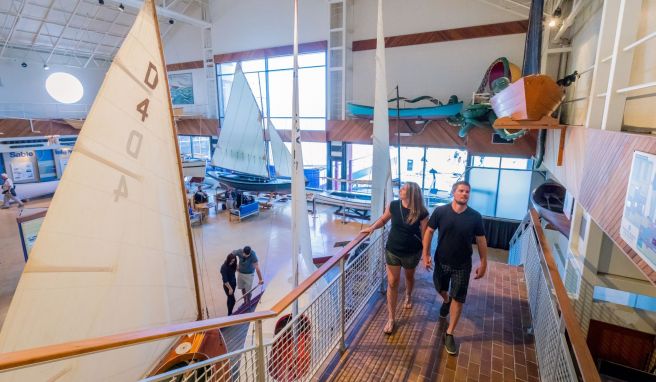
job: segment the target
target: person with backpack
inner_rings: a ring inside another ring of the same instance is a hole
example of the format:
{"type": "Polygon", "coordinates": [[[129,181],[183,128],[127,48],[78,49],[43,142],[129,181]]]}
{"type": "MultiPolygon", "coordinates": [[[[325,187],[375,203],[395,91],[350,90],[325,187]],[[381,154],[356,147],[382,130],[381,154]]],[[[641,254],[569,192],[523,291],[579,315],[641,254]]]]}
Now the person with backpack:
{"type": "Polygon", "coordinates": [[[13,182],[6,173],[2,173],[0,176],[2,180],[2,184],[1,189],[4,201],[2,206],[0,208],[5,209],[9,208],[11,200],[12,200],[18,203],[19,208],[23,208],[24,204],[17,196],[13,182]]]}

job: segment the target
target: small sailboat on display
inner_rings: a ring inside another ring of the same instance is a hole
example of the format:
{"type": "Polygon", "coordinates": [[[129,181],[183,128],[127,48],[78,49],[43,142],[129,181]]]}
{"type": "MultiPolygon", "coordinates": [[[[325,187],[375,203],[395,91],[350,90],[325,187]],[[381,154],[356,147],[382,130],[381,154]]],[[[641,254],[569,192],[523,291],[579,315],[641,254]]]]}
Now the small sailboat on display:
{"type": "MultiPolygon", "coordinates": [[[[85,122],[15,292],[0,334],[0,352],[10,352],[173,324],[184,323],[204,318],[199,288],[192,236],[186,205],[186,192],[182,179],[180,159],[155,6],[152,0],[146,0],[131,29],[114,59],[85,122]]],[[[226,350],[220,331],[188,335],[178,340],[170,338],[7,372],[0,375],[1,381],[132,381],[191,362],[223,354],[226,350]]]]}
{"type": "MultiPolygon", "coordinates": [[[[263,118],[253,94],[240,66],[235,71],[231,92],[226,109],[226,115],[222,124],[217,146],[211,164],[224,170],[215,174],[219,182],[229,187],[249,191],[289,192],[291,188],[291,183],[290,179],[279,178],[270,173],[267,148],[262,122],[263,118]]],[[[283,143],[269,120],[269,136],[277,136],[278,142],[283,143]]],[[[277,151],[274,146],[274,156],[277,151]]],[[[281,162],[280,168],[285,167],[281,162]]],[[[273,144],[275,138],[271,138],[273,144]]]]}

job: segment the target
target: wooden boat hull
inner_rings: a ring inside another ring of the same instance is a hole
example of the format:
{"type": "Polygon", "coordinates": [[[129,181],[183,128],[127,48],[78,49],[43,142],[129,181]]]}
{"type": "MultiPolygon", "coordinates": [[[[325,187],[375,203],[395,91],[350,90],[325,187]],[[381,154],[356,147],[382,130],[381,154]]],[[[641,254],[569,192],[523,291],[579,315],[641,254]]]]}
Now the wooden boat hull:
{"type": "MultiPolygon", "coordinates": [[[[227,346],[219,329],[211,331],[191,334],[180,337],[174,344],[158,365],[152,371],[149,376],[160,374],[186,366],[192,363],[205,360],[225,354],[228,352],[227,346]]],[[[209,382],[214,382],[231,381],[229,361],[226,361],[214,364],[190,373],[199,376],[206,372],[208,367],[212,369],[208,374],[216,377],[210,378],[206,377],[202,380],[209,382]]]]}
{"type": "Polygon", "coordinates": [[[291,190],[291,179],[269,179],[237,174],[231,174],[211,173],[212,177],[219,181],[223,185],[227,187],[245,191],[264,192],[289,193],[291,190]]]}
{"type": "Polygon", "coordinates": [[[340,192],[341,191],[328,191],[324,192],[319,192],[314,194],[315,201],[318,203],[336,206],[346,208],[350,208],[362,210],[371,210],[371,196],[364,194],[340,192]]]}
{"type": "Polygon", "coordinates": [[[186,160],[182,162],[182,171],[184,177],[205,177],[206,167],[206,160],[186,160]]]}
{"type": "MultiPolygon", "coordinates": [[[[399,109],[398,116],[400,119],[421,120],[433,120],[442,119],[453,116],[461,112],[463,106],[463,102],[430,107],[408,108],[403,108],[399,109]]],[[[347,107],[348,114],[358,118],[373,119],[374,107],[349,103],[348,102],[347,107]]],[[[397,117],[397,108],[389,108],[388,111],[389,118],[393,119],[397,117]]]]}
{"type": "Polygon", "coordinates": [[[548,228],[554,228],[560,232],[566,237],[569,237],[570,227],[570,221],[563,212],[566,190],[563,186],[555,182],[548,181],[537,187],[531,194],[531,201],[536,210],[544,220],[545,219],[549,224],[548,228]]]}
{"type": "Polygon", "coordinates": [[[497,117],[509,117],[516,121],[524,120],[527,121],[534,121],[539,120],[543,117],[552,114],[560,104],[564,97],[564,91],[557,85],[555,81],[548,76],[544,75],[529,75],[521,78],[493,97],[491,100],[492,107],[497,117]]]}

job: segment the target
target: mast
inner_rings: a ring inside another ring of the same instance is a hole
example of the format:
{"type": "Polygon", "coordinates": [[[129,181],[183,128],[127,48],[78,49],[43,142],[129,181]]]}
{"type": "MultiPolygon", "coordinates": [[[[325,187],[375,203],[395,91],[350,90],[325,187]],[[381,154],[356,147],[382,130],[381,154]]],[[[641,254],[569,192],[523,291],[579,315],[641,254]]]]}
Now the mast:
{"type": "MultiPolygon", "coordinates": [[[[300,180],[297,175],[299,163],[299,156],[302,164],[302,158],[299,154],[300,142],[300,132],[298,86],[298,0],[294,0],[293,40],[293,82],[292,111],[293,119],[291,136],[292,140],[293,169],[292,180],[292,191],[293,193],[292,200],[295,201],[302,196],[293,192],[299,190],[298,184],[300,180]]],[[[296,288],[299,282],[298,267],[298,256],[300,247],[297,233],[298,219],[300,215],[298,209],[298,203],[294,202],[292,206],[292,265],[293,287],[296,288]]],[[[298,302],[295,300],[292,307],[292,318],[298,314],[298,302]]],[[[304,184],[302,184],[301,188],[304,188],[304,184]]]]}
{"type": "Polygon", "coordinates": [[[397,158],[398,168],[399,190],[401,186],[401,154],[400,131],[400,107],[399,88],[397,84],[396,89],[397,119],[396,124],[397,146],[397,158]]]}
{"type": "MultiPolygon", "coordinates": [[[[165,71],[164,79],[168,103],[169,118],[171,122],[173,139],[175,143],[175,150],[179,173],[181,190],[183,197],[181,201],[183,210],[186,217],[186,228],[192,266],[192,271],[194,282],[197,311],[197,320],[202,320],[202,307],[199,286],[197,265],[195,255],[195,249],[193,243],[192,230],[190,224],[190,219],[186,201],[187,192],[183,181],[182,166],[177,134],[177,126],[174,122],[174,118],[172,108],[170,90],[167,73],[165,71]]],[[[153,3],[152,10],[152,15],[156,31],[158,37],[161,36],[156,12],[156,8],[153,3]]],[[[163,64],[165,61],[160,37],[157,40],[161,61],[163,64]]],[[[154,0],[147,0],[146,1],[151,2],[154,0]]]]}

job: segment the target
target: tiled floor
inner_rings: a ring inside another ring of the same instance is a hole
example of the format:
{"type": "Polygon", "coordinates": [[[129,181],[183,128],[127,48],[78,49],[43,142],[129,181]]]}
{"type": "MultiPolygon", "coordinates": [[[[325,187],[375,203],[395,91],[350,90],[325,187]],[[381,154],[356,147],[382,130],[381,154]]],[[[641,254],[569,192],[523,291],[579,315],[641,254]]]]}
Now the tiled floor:
{"type": "Polygon", "coordinates": [[[390,336],[381,333],[386,321],[386,302],[381,294],[369,317],[352,335],[352,340],[346,353],[335,366],[318,379],[326,381],[539,381],[533,337],[524,333],[531,324],[522,269],[490,261],[487,275],[481,280],[471,280],[468,298],[455,335],[460,348],[458,356],[449,356],[443,348],[443,335],[449,321],[438,317],[442,298],[437,296],[433,286],[431,274],[423,269],[418,270],[414,307],[410,310],[399,308],[397,312],[398,325],[396,331],[390,336]]]}

